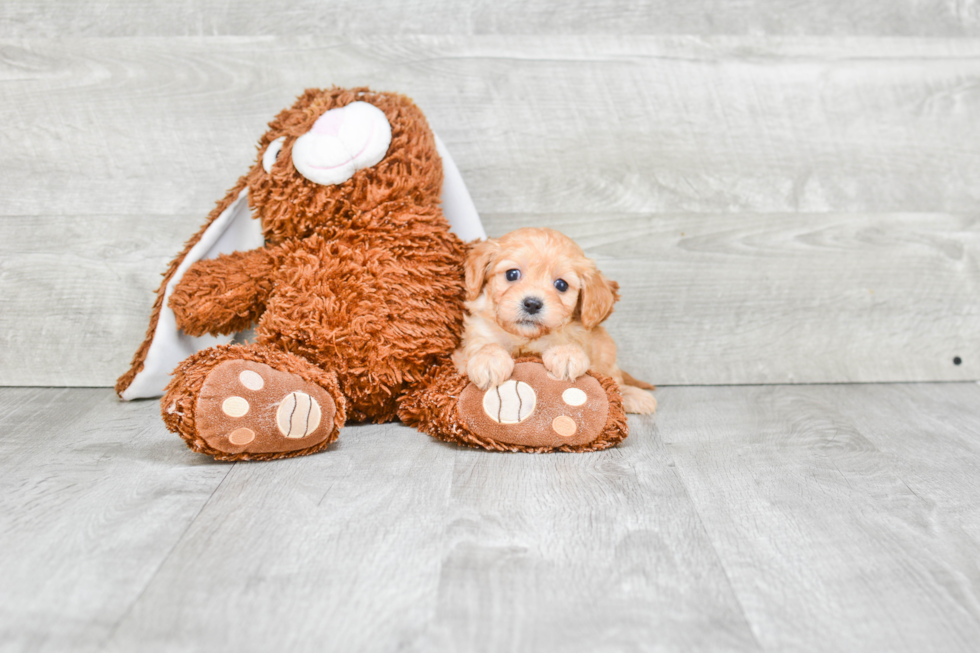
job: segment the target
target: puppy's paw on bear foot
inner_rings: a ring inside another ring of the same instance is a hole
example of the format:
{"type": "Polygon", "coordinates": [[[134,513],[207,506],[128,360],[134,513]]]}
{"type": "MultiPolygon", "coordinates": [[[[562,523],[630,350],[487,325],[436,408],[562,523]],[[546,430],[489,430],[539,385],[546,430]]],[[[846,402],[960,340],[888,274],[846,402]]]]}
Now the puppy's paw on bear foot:
{"type": "MultiPolygon", "coordinates": [[[[469,431],[480,438],[503,446],[493,448],[528,451],[582,451],[606,448],[620,441],[626,434],[619,420],[610,420],[610,403],[607,391],[596,377],[587,374],[574,381],[556,380],[540,362],[520,362],[515,365],[511,378],[499,386],[483,391],[471,383],[462,391],[458,406],[460,416],[469,431]]],[[[621,406],[614,406],[615,410],[622,412],[621,406]]]]}
{"type": "Polygon", "coordinates": [[[196,433],[213,449],[228,454],[263,454],[284,453],[306,449],[336,438],[337,430],[334,421],[337,406],[326,390],[293,374],[276,370],[268,365],[246,360],[232,360],[220,363],[208,374],[198,396],[195,412],[196,433]]]}

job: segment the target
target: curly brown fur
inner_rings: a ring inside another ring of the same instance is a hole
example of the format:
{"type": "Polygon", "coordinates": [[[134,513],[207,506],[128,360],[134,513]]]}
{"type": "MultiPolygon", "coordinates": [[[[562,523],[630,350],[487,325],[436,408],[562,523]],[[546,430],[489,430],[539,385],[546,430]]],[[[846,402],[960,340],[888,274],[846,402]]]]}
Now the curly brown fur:
{"type": "Polygon", "coordinates": [[[351,421],[389,421],[397,415],[397,397],[409,386],[418,382],[433,363],[456,348],[462,319],[463,277],[460,264],[465,251],[438,208],[443,172],[432,135],[420,110],[403,95],[372,93],[364,89],[305,92],[291,108],[279,114],[260,142],[260,152],[277,137],[287,137],[279,156],[289,157],[293,143],[327,110],[363,99],[385,112],[392,129],[392,142],[384,159],[376,166],[356,172],[346,183],[322,186],[306,179],[290,165],[274,166],[269,174],[257,162],[248,176],[249,200],[262,220],[267,254],[244,253],[194,264],[189,279],[178,284],[171,305],[178,314],[178,324],[188,332],[202,332],[202,325],[240,323],[261,313],[256,331],[256,344],[291,352],[322,368],[335,371],[348,401],[351,421]],[[233,280],[226,288],[204,276],[213,272],[233,280]]]}
{"type": "MultiPolygon", "coordinates": [[[[321,370],[328,370],[347,400],[345,415],[350,421],[388,421],[397,417],[398,399],[407,389],[420,384],[432,366],[456,349],[462,320],[464,246],[450,229],[439,207],[443,167],[424,114],[405,96],[352,89],[306,90],[293,106],[277,115],[259,142],[257,161],[209,217],[207,223],[171,264],[158,294],[147,338],[137,353],[131,370],[121,377],[116,388],[121,394],[141,369],[158,320],[166,284],[207,227],[247,187],[250,206],[261,223],[266,242],[263,248],[196,262],[187,269],[169,300],[179,327],[189,335],[232,333],[257,322],[254,351],[279,354],[321,370]],[[274,140],[285,137],[277,162],[291,157],[293,144],[327,111],[358,101],[369,102],[383,112],[391,127],[391,142],[383,159],[339,184],[321,185],[304,178],[292,165],[274,164],[268,173],[261,163],[265,150],[274,140]]],[[[230,351],[219,347],[193,356],[178,367],[166,394],[179,412],[165,418],[195,450],[206,451],[206,445],[194,434],[193,411],[188,409],[208,370],[230,351]]],[[[230,457],[208,450],[215,457],[230,457]]]]}
{"type": "MultiPolygon", "coordinates": [[[[165,287],[185,257],[214,220],[248,187],[249,204],[261,220],[268,249],[279,243],[301,240],[318,232],[330,240],[344,240],[355,246],[364,240],[359,231],[366,219],[374,222],[376,234],[382,231],[387,218],[387,238],[375,239],[375,245],[389,246],[394,254],[413,255],[419,249],[401,240],[399,214],[427,220],[425,225],[414,225],[416,234],[427,229],[436,240],[427,242],[441,248],[449,243],[449,255],[458,266],[462,244],[448,231],[448,225],[438,208],[443,177],[441,161],[425,116],[409,98],[396,93],[375,93],[366,88],[307,89],[291,107],[279,113],[259,141],[257,161],[210,214],[204,226],[187,243],[182,253],[172,261],[157,294],[146,337],[134,356],[131,368],[117,381],[116,391],[121,395],[141,370],[158,322],[165,287]],[[280,137],[286,138],[280,157],[290,157],[294,141],[309,130],[318,117],[331,108],[341,107],[356,101],[367,101],[383,111],[391,125],[392,139],[386,157],[375,166],[358,171],[344,183],[326,186],[315,184],[296,172],[292,166],[275,166],[270,174],[261,165],[262,154],[271,142],[280,137]]],[[[193,333],[228,333],[242,328],[262,312],[266,288],[261,283],[223,302],[197,294],[203,275],[216,272],[231,277],[251,276],[256,259],[238,252],[221,263],[195,262],[177,288],[172,306],[180,309],[181,327],[187,326],[193,333]]],[[[368,410],[361,418],[390,419],[394,412],[391,401],[359,403],[368,410]]],[[[439,297],[439,306],[428,309],[442,310],[444,304],[455,315],[462,300],[453,287],[439,297]]],[[[389,386],[378,391],[386,396],[399,389],[389,386]]],[[[428,358],[442,353],[442,344],[428,358]]]]}
{"type": "MultiPolygon", "coordinates": [[[[405,396],[401,402],[399,416],[403,422],[431,436],[444,441],[495,451],[538,453],[555,452],[582,452],[597,451],[613,447],[628,436],[628,421],[617,385],[612,378],[592,372],[586,373],[597,379],[606,393],[609,404],[609,410],[606,423],[598,438],[586,444],[578,446],[535,447],[507,444],[479,436],[468,429],[458,412],[458,399],[470,381],[457,372],[451,362],[445,362],[432,370],[429,380],[420,391],[405,396]]],[[[514,363],[533,362],[541,363],[541,359],[537,357],[520,357],[514,363]]]]}
{"type": "Polygon", "coordinates": [[[289,166],[274,166],[270,175],[257,163],[248,176],[250,206],[262,215],[263,229],[267,242],[275,244],[288,239],[305,238],[324,225],[348,225],[361,211],[372,211],[387,201],[410,202],[420,206],[439,204],[443,177],[441,160],[437,153],[434,138],[423,113],[410,99],[399,94],[371,92],[368,88],[307,89],[290,108],[283,111],[269,124],[270,129],[259,141],[259,158],[270,143],[280,137],[287,138],[278,157],[290,160],[296,139],[310,130],[317,118],[328,110],[365,100],[383,111],[391,125],[392,139],[386,157],[376,166],[358,171],[346,182],[329,186],[317,185],[298,174],[289,166]]]}
{"type": "Polygon", "coordinates": [[[172,293],[168,303],[174,312],[179,328],[191,336],[229,334],[248,329],[260,316],[274,285],[274,273],[279,269],[282,251],[278,248],[265,249],[238,251],[212,259],[199,261],[189,267],[172,293]]]}
{"type": "Polygon", "coordinates": [[[389,421],[397,416],[396,399],[407,386],[417,384],[436,361],[447,356],[457,346],[462,317],[461,243],[440,224],[441,212],[436,208],[390,203],[357,217],[346,237],[329,238],[338,230],[328,230],[287,245],[282,267],[275,279],[275,290],[255,332],[257,344],[288,350],[326,369],[334,370],[350,403],[351,421],[389,421]]]}
{"type": "Polygon", "coordinates": [[[334,374],[321,370],[298,357],[284,352],[247,345],[223,345],[204,350],[188,358],[176,368],[161,400],[161,415],[169,430],[179,435],[193,451],[210,455],[219,460],[268,460],[305,455],[323,450],[337,439],[339,430],[346,423],[346,403],[334,374]],[[283,453],[258,453],[228,454],[212,448],[198,435],[195,423],[195,411],[198,394],[208,375],[218,364],[229,360],[245,360],[266,364],[278,370],[292,373],[326,390],[334,399],[336,406],[334,421],[335,429],[328,440],[309,448],[283,453]]]}

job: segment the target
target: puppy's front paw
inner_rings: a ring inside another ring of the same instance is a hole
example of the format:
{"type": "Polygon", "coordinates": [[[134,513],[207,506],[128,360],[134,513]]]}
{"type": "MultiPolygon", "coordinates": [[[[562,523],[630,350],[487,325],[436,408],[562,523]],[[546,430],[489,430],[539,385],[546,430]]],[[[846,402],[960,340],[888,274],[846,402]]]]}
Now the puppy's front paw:
{"type": "Polygon", "coordinates": [[[492,387],[498,386],[510,377],[514,368],[514,361],[508,352],[498,345],[486,345],[470,358],[467,364],[467,375],[471,382],[482,390],[487,390],[492,387]]]}
{"type": "Polygon", "coordinates": [[[560,345],[547,350],[543,353],[542,362],[551,375],[559,380],[568,381],[573,381],[586,373],[590,365],[589,359],[585,352],[579,347],[574,345],[560,345]]]}

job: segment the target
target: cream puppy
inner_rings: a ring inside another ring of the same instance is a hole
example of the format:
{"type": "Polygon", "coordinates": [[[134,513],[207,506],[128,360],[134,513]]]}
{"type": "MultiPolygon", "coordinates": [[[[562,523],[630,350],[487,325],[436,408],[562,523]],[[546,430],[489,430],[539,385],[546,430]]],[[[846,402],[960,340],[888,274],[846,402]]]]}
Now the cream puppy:
{"type": "Polygon", "coordinates": [[[601,324],[612,312],[614,303],[619,299],[617,283],[606,278],[571,239],[552,229],[523,228],[496,239],[477,243],[469,253],[465,266],[467,300],[462,343],[453,358],[458,370],[484,391],[499,385],[510,377],[514,367],[514,356],[538,354],[551,375],[562,380],[575,380],[590,369],[613,378],[619,384],[626,412],[650,414],[656,410],[656,399],[643,388],[654,389],[651,385],[632,378],[617,366],[615,343],[601,324]]]}

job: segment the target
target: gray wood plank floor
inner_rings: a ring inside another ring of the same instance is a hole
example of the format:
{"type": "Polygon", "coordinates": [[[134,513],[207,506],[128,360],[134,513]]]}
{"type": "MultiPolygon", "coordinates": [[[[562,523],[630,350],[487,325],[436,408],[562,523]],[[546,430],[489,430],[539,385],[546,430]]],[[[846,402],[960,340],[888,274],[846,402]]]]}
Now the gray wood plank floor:
{"type": "Polygon", "coordinates": [[[502,455],[447,446],[399,425],[348,427],[337,445],[321,455],[271,463],[217,464],[188,450],[158,421],[156,401],[121,404],[105,389],[0,388],[0,649],[12,651],[396,651],[620,651],[677,650],[974,651],[980,634],[980,387],[974,384],[664,387],[657,417],[631,419],[632,435],[615,450],[587,455],[502,455]]]}

